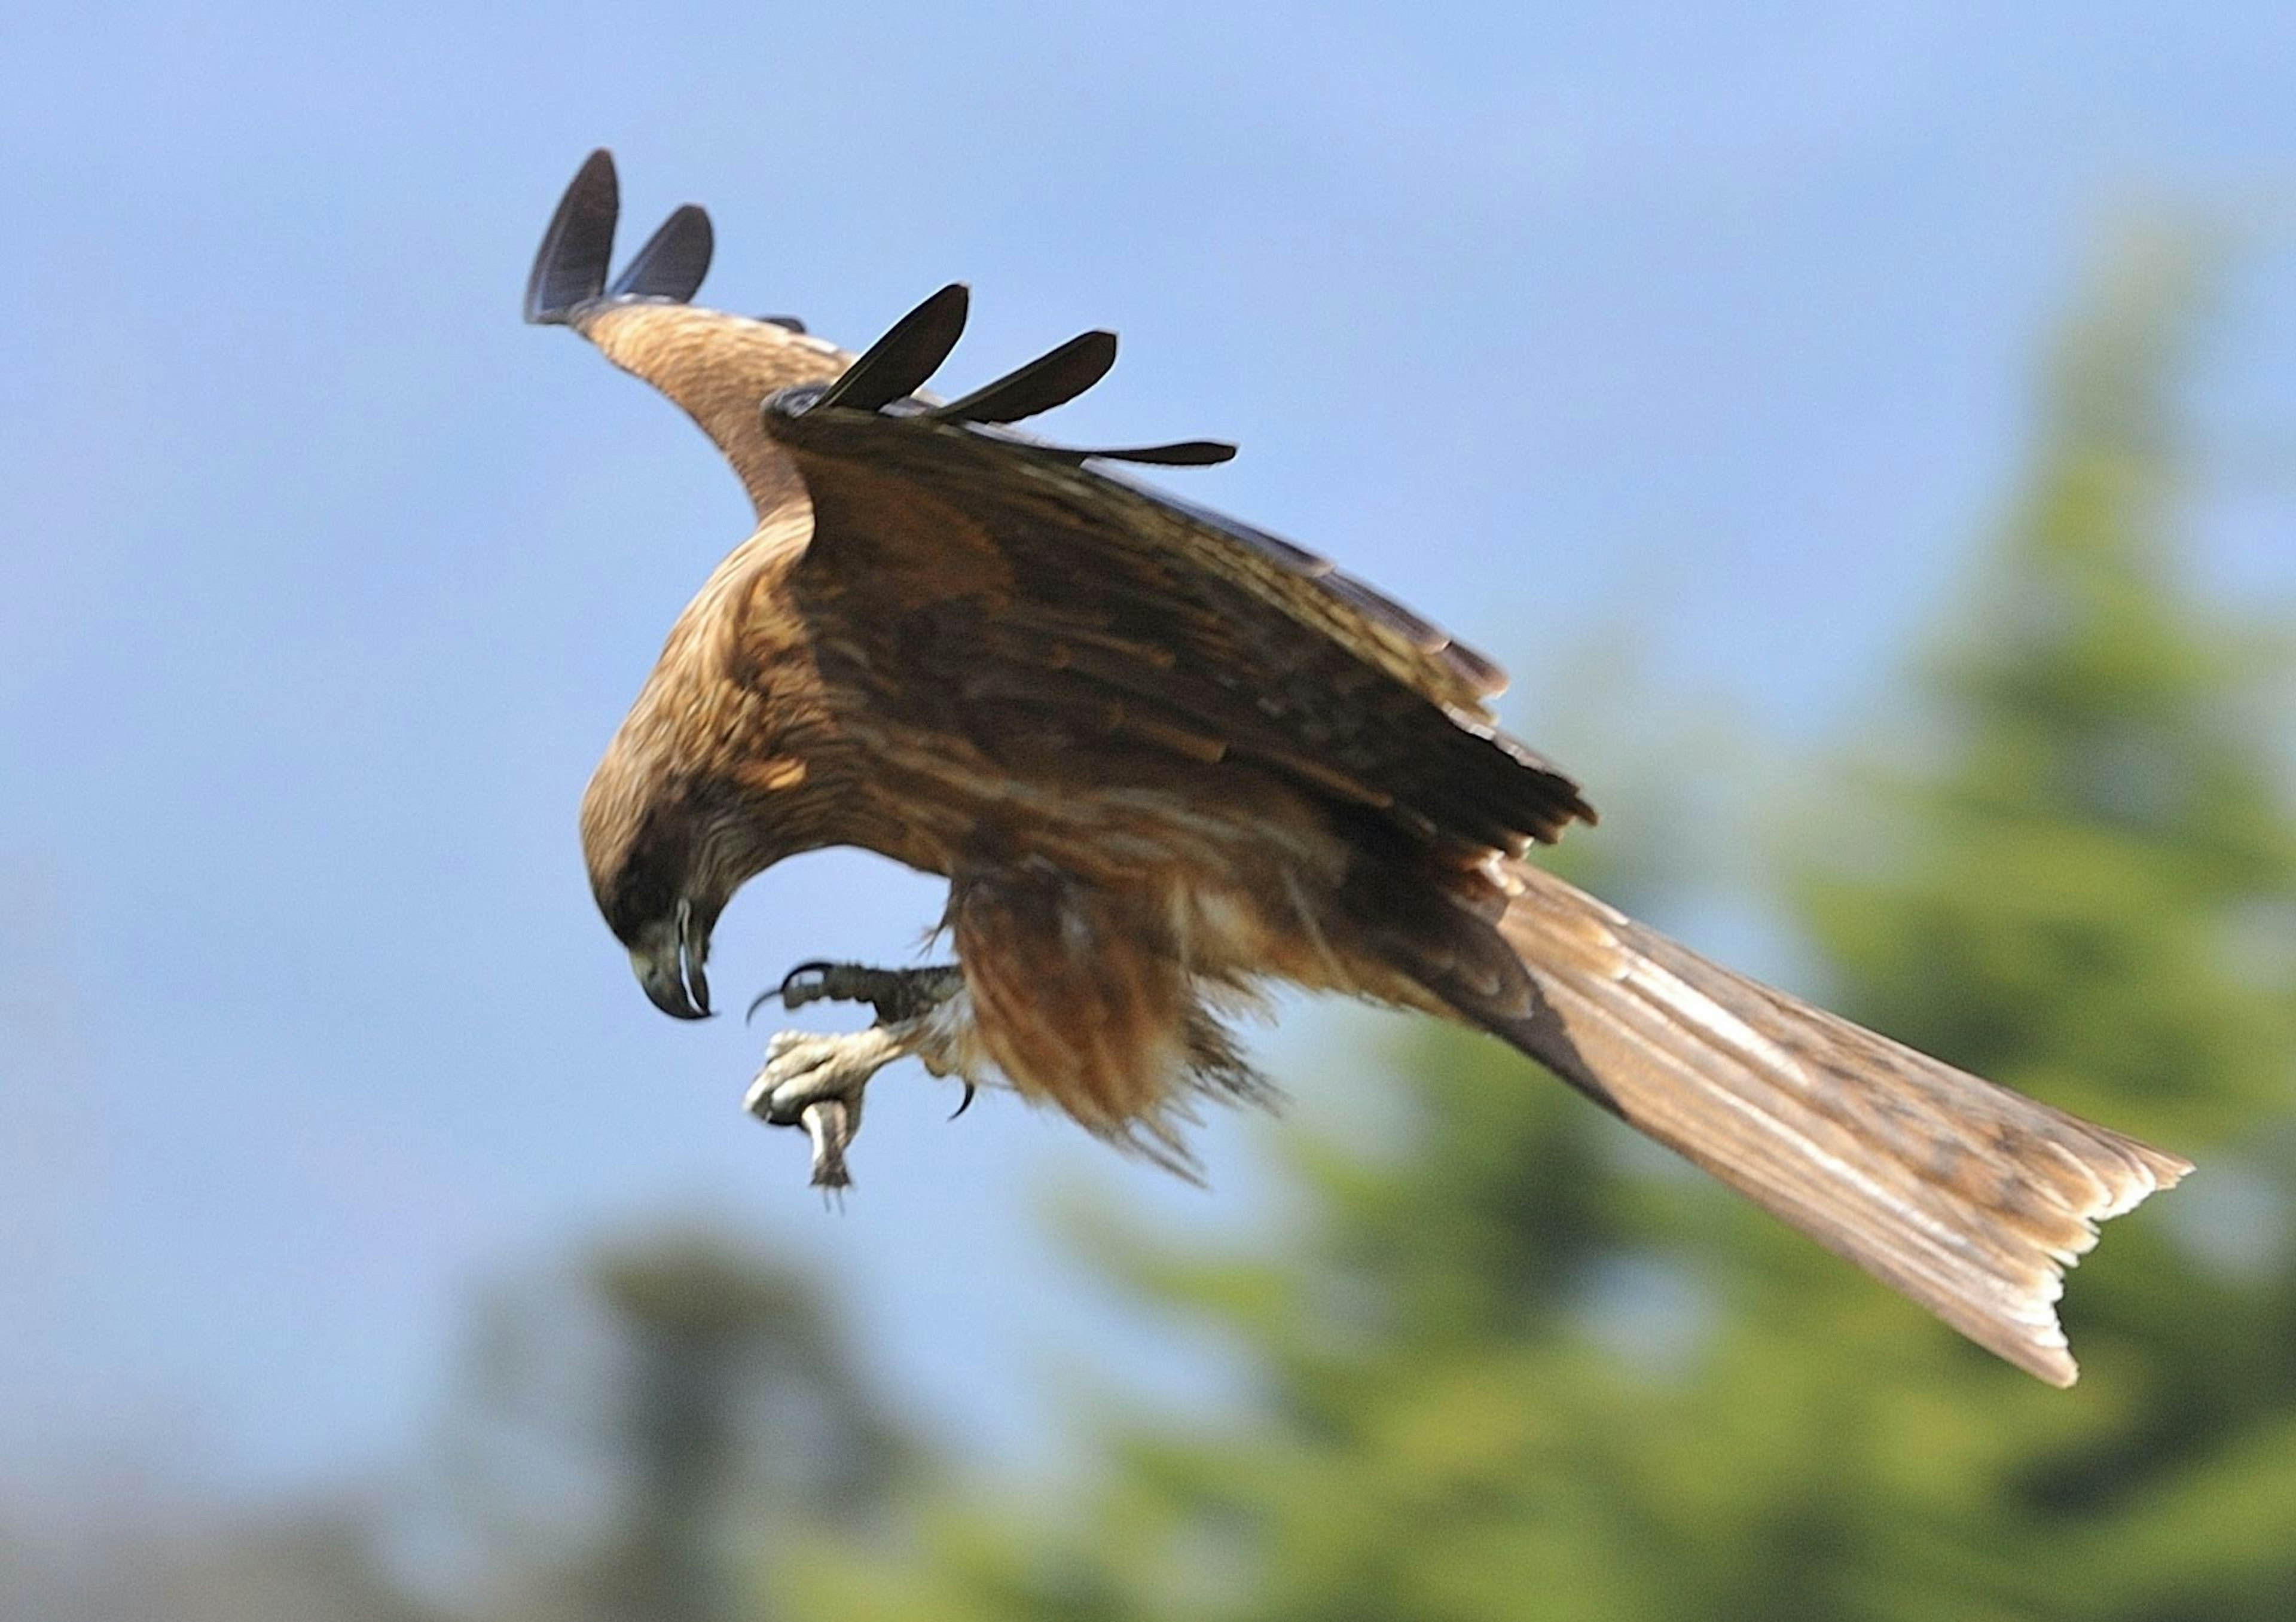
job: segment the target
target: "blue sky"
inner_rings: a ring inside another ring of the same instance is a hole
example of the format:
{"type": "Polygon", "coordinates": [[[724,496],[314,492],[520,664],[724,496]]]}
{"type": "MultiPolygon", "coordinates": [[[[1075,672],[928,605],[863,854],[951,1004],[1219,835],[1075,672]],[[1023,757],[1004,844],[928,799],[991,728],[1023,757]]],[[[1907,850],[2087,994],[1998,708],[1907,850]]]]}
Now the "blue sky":
{"type": "MultiPolygon", "coordinates": [[[[685,595],[747,527],[741,493],[684,419],[568,336],[517,323],[525,265],[561,186],[594,144],[620,155],[628,242],[689,198],[713,209],[721,251],[704,298],[860,343],[942,282],[972,282],[976,320],[948,377],[976,381],[1089,325],[1124,334],[1118,373],[1060,424],[1071,442],[1234,438],[1243,458],[1175,483],[1339,558],[1508,661],[1533,734],[1564,657],[1628,618],[1648,631],[1647,685],[1796,744],[1846,735],[1883,709],[1907,638],[1945,610],[2017,463],[2038,346],[2112,217],[2163,195],[2216,208],[2250,234],[2195,395],[2226,463],[2197,513],[2203,572],[2230,599],[2287,602],[2296,592],[2287,473],[2296,17],[2286,6],[1414,6],[325,7],[209,4],[18,10],[0,29],[0,201],[13,296],[0,369],[0,1487],[150,1453],[258,1490],[368,1468],[406,1451],[430,1413],[472,1289],[592,1233],[666,1215],[714,1212],[837,1270],[884,1373],[960,1438],[1028,1454],[1047,1434],[1042,1390],[1067,1372],[1184,1365],[1193,1350],[1107,1315],[1060,1269],[1037,1218],[1054,1179],[1119,1187],[1175,1225],[1240,1227],[1269,1211],[1247,1131],[1215,1130],[1209,1196],[1168,1187],[1004,1099],[945,1127],[946,1096],[901,1073],[878,1085],[849,1209],[832,1219],[803,1186],[801,1150],[737,1114],[755,1036],[655,1016],[590,908],[571,830],[578,790],[685,595]]],[[[810,955],[900,959],[939,906],[937,887],[854,856],[821,856],[767,876],[728,915],[712,971],[728,1001],[810,955]]],[[[1311,1094],[1326,1067],[1299,1023],[1268,1049],[1311,1094]]]]}

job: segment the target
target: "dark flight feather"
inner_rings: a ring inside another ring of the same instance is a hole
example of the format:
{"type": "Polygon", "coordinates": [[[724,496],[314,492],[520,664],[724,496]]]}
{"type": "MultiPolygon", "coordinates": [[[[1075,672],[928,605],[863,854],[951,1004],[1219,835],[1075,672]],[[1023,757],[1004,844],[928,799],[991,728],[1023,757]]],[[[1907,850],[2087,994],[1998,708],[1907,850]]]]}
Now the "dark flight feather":
{"type": "Polygon", "coordinates": [[[524,302],[524,319],[531,324],[563,324],[574,311],[603,295],[619,214],[619,184],[611,152],[602,147],[589,155],[562,196],[538,250],[530,275],[524,302]]]}
{"type": "Polygon", "coordinates": [[[688,302],[705,280],[714,251],[714,233],[708,213],[697,205],[684,204],[673,212],[609,287],[605,296],[615,299],[639,298],[688,302]]]}
{"type": "Polygon", "coordinates": [[[817,409],[840,408],[873,413],[914,394],[949,356],[964,330],[969,306],[969,290],[962,283],[950,283],[925,299],[900,319],[813,402],[817,409]]]}
{"type": "Polygon", "coordinates": [[[1234,444],[1218,441],[1193,440],[1136,447],[1078,448],[1051,446],[1035,446],[1041,454],[1075,464],[1093,460],[1164,466],[1196,466],[1217,465],[1234,459],[1238,450],[1234,444]]]}
{"type": "Polygon", "coordinates": [[[1115,364],[1118,344],[1115,335],[1103,330],[1085,332],[986,386],[930,412],[935,419],[947,422],[1009,424],[1062,406],[1099,382],[1115,364]]]}

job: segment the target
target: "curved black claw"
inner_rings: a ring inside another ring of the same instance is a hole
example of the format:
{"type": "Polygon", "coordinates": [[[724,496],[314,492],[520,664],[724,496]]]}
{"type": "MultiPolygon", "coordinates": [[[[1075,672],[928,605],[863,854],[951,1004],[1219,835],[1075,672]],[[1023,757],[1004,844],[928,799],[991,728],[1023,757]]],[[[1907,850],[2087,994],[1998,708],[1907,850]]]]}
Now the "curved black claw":
{"type": "Polygon", "coordinates": [[[952,1122],[964,1114],[973,1102],[978,1092],[976,1084],[967,1079],[963,1081],[964,1095],[961,1102],[947,1119],[952,1122]]]}
{"type": "Polygon", "coordinates": [[[745,1025],[753,1021],[756,1012],[767,1003],[779,1000],[786,1009],[794,1010],[828,995],[828,974],[838,966],[828,960],[811,960],[795,966],[786,973],[780,985],[759,994],[750,1004],[745,1013],[745,1025]],[[816,983],[809,986],[799,983],[801,976],[819,976],[816,983]]]}

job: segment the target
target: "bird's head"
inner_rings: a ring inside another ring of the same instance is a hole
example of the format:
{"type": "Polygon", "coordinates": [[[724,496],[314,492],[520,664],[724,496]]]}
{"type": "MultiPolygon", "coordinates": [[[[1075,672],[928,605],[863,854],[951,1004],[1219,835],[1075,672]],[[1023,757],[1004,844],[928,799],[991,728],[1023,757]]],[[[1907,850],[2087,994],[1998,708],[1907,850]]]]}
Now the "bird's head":
{"type": "Polygon", "coordinates": [[[608,925],[626,949],[649,1000],[674,1018],[699,1020],[710,1012],[706,968],[713,929],[732,896],[750,879],[786,856],[827,843],[818,824],[825,774],[837,758],[836,745],[823,726],[804,640],[791,627],[755,619],[737,624],[734,606],[791,562],[805,527],[801,515],[761,531],[724,562],[675,627],[663,655],[592,777],[581,804],[580,830],[593,894],[608,925]],[[723,673],[738,641],[747,680],[729,681],[723,673]]]}
{"type": "Polygon", "coordinates": [[[706,967],[713,926],[742,879],[721,849],[723,835],[713,835],[714,820],[690,795],[675,790],[646,790],[626,778],[611,754],[585,794],[580,825],[594,896],[607,924],[627,950],[642,989],[657,1008],[676,1018],[698,1020],[711,1012],[706,967]]]}
{"type": "Polygon", "coordinates": [[[610,753],[583,799],[581,830],[594,897],[610,929],[629,954],[632,967],[647,997],[662,1012],[681,1020],[701,1020],[712,1012],[706,969],[713,930],[726,905],[742,884],[787,853],[767,847],[784,821],[774,802],[736,785],[647,784],[610,753]]]}

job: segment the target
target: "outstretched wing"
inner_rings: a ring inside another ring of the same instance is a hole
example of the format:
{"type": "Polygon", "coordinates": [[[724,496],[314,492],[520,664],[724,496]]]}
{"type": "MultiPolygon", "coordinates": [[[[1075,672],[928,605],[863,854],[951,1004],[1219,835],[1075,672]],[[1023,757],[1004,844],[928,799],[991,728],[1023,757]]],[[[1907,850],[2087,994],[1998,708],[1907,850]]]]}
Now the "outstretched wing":
{"type": "Polygon", "coordinates": [[[1381,814],[1421,839],[1515,853],[1594,815],[1568,777],[1498,730],[1484,702],[1505,685],[1498,668],[1392,601],[1292,543],[1123,478],[1111,463],[1191,464],[1226,460],[1234,447],[1202,441],[1115,451],[1058,448],[1003,427],[1072,398],[1103,375],[1114,359],[1113,336],[1089,332],[990,385],[943,406],[916,393],[953,347],[964,321],[966,293],[953,286],[929,299],[833,382],[786,390],[766,402],[764,430],[795,462],[815,508],[816,530],[802,572],[884,709],[988,741],[1007,729],[1157,746],[1198,760],[1246,760],[1381,814]]]}

